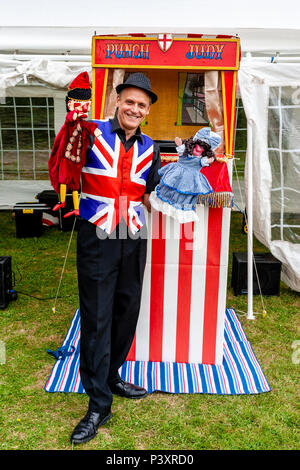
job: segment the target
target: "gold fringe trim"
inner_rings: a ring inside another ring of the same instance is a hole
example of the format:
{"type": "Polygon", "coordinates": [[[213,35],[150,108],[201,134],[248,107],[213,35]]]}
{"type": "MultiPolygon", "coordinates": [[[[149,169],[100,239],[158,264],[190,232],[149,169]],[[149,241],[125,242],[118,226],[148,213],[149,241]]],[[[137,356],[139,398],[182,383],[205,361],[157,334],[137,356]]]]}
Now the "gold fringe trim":
{"type": "Polygon", "coordinates": [[[178,161],[178,157],[179,158],[177,154],[166,154],[162,153],[160,154],[161,156],[161,161],[164,162],[168,163],[170,162],[174,162],[178,161]]]}
{"type": "Polygon", "coordinates": [[[220,193],[215,192],[205,195],[199,195],[198,200],[199,204],[206,207],[215,208],[231,208],[233,204],[233,194],[228,192],[220,193]]]}

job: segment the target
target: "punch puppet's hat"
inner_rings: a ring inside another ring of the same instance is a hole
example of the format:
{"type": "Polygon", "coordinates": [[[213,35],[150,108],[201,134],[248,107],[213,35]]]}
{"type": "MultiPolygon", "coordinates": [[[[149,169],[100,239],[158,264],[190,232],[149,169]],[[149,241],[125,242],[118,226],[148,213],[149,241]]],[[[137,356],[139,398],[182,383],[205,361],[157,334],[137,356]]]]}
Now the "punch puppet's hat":
{"type": "Polygon", "coordinates": [[[80,101],[87,101],[91,99],[91,89],[89,80],[89,76],[87,72],[82,72],[72,81],[68,88],[67,98],[72,99],[80,101]]]}
{"type": "Polygon", "coordinates": [[[193,138],[194,142],[196,140],[201,140],[209,144],[213,150],[217,148],[221,141],[221,137],[216,133],[212,131],[209,127],[205,127],[197,131],[197,132],[193,138]]]}

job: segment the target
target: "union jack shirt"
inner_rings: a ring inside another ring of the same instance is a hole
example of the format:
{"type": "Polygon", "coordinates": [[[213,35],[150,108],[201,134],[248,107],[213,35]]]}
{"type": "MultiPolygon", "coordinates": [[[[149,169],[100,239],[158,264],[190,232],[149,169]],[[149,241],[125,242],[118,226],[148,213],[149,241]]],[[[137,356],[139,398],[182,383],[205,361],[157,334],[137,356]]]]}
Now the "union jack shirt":
{"type": "Polygon", "coordinates": [[[123,216],[130,230],[134,235],[145,223],[144,209],[141,198],[145,192],[147,180],[152,163],[153,155],[153,140],[142,133],[140,139],[137,139],[127,152],[117,132],[113,132],[112,122],[108,120],[95,121],[102,135],[95,137],[93,146],[87,154],[85,165],[82,170],[80,209],[80,216],[104,230],[107,234],[111,234],[123,216]]]}

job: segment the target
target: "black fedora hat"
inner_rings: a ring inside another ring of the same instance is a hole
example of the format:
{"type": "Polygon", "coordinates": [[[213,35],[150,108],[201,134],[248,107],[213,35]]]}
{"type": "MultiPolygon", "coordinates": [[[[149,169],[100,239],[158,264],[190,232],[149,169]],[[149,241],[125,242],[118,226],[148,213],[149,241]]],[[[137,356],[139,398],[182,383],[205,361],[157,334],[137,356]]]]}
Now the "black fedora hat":
{"type": "Polygon", "coordinates": [[[142,73],[138,72],[130,75],[124,83],[120,84],[116,87],[116,90],[118,94],[124,89],[126,88],[133,87],[139,88],[146,92],[151,98],[152,103],[156,102],[158,98],[156,94],[151,90],[151,84],[149,79],[142,73]]]}

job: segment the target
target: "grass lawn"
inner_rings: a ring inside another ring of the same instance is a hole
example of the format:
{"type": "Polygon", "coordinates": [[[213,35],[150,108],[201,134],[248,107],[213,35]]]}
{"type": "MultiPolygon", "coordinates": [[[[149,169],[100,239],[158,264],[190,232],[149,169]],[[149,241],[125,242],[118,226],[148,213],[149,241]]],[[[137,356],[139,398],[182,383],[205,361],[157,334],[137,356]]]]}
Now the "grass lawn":
{"type": "MultiPolygon", "coordinates": [[[[114,417],[99,432],[96,438],[76,449],[137,450],[141,449],[160,450],[238,450],[295,450],[299,448],[299,403],[298,388],[299,365],[292,345],[299,337],[300,296],[282,283],[280,297],[264,297],[267,316],[258,315],[256,321],[250,321],[240,314],[242,325],[273,391],[257,395],[233,396],[152,394],[142,400],[133,401],[115,397],[112,409],[114,417]]],[[[69,439],[73,428],[86,412],[88,400],[86,395],[46,393],[43,388],[56,360],[47,353],[47,349],[56,349],[61,345],[78,304],[76,272],[76,232],[73,238],[55,314],[52,313],[53,300],[48,299],[55,296],[70,235],[55,228],[49,229],[38,239],[17,239],[15,233],[15,222],[10,212],[0,212],[0,256],[11,255],[18,299],[11,302],[5,310],[0,310],[0,340],[6,351],[6,359],[0,366],[0,450],[63,450],[72,449],[69,439]]],[[[231,286],[232,251],[247,251],[247,237],[242,232],[242,215],[233,211],[232,217],[229,261],[227,307],[232,306],[237,310],[247,311],[247,296],[234,296],[231,286]]],[[[254,311],[261,312],[262,308],[259,296],[254,296],[254,311]]],[[[268,251],[255,240],[254,251],[268,251]]]]}

